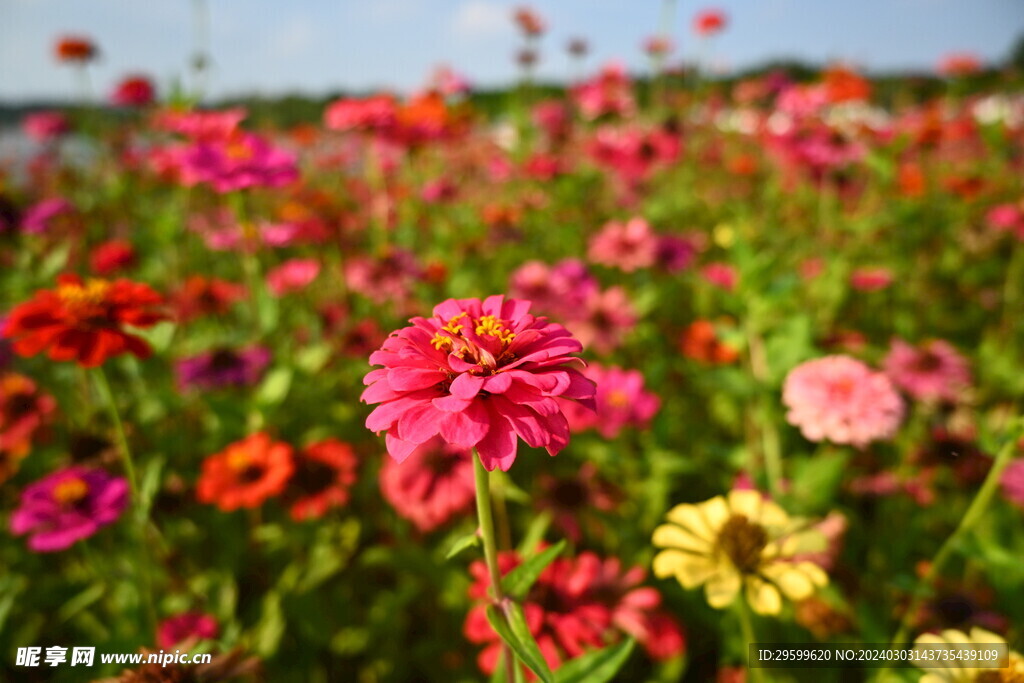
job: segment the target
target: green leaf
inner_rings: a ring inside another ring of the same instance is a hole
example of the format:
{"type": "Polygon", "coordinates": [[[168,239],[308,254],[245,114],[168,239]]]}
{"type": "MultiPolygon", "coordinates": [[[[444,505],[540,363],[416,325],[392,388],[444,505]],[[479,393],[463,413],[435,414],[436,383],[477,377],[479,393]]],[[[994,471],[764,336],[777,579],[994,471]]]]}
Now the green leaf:
{"type": "Polygon", "coordinates": [[[158,457],[149,462],[143,470],[139,488],[140,502],[140,506],[147,516],[152,504],[152,503],[159,489],[164,462],[164,458],[158,457]]]}
{"type": "Polygon", "coordinates": [[[807,514],[823,511],[829,508],[846,472],[846,466],[850,455],[844,451],[833,451],[815,455],[809,459],[794,462],[792,481],[792,498],[802,512],[807,514]]]}
{"type": "Polygon", "coordinates": [[[511,603],[502,613],[492,606],[487,607],[487,617],[492,627],[514,652],[518,659],[529,668],[545,683],[553,683],[553,676],[538,646],[529,630],[521,606],[511,603]]]}
{"type": "Polygon", "coordinates": [[[554,677],[555,683],[605,683],[612,680],[615,675],[627,661],[634,646],[634,639],[629,639],[615,645],[582,655],[567,662],[558,669],[554,677]]]}
{"type": "Polygon", "coordinates": [[[69,620],[100,599],[106,591],[105,585],[101,582],[93,584],[72,598],[65,602],[59,610],[57,615],[58,621],[62,623],[69,620]]]}
{"type": "Polygon", "coordinates": [[[518,547],[519,554],[524,557],[531,556],[535,553],[537,547],[543,539],[546,532],[552,520],[552,516],[550,511],[545,510],[534,516],[521,541],[518,547]]]}
{"type": "Polygon", "coordinates": [[[480,539],[475,532],[466,535],[456,540],[452,546],[446,554],[445,559],[448,560],[458,555],[467,549],[473,547],[478,547],[480,544],[480,539]]]}
{"type": "Polygon", "coordinates": [[[530,558],[523,563],[506,574],[502,581],[502,588],[505,594],[517,600],[523,599],[542,572],[564,549],[567,541],[563,540],[530,558]]]}
{"type": "Polygon", "coordinates": [[[280,367],[271,371],[262,382],[256,394],[256,403],[266,406],[274,406],[280,404],[286,397],[291,385],[294,373],[292,368],[280,367]]]}
{"type": "Polygon", "coordinates": [[[272,590],[265,595],[260,619],[253,629],[253,649],[263,657],[268,657],[274,654],[285,631],[286,624],[281,605],[281,598],[280,594],[272,590]]]}

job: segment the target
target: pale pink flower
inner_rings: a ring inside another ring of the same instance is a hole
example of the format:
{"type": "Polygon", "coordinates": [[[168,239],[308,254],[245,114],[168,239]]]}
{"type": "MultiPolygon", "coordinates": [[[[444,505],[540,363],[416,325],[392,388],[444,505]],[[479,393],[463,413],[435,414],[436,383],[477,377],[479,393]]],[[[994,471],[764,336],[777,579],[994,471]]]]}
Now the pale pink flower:
{"type": "Polygon", "coordinates": [[[782,399],[787,408],[787,421],[800,429],[806,439],[817,442],[827,440],[837,444],[849,444],[862,448],[872,441],[889,439],[894,436],[903,418],[904,408],[902,400],[889,378],[883,373],[875,371],[862,362],[848,356],[834,355],[805,362],[790,371],[784,382],[782,399]]]}

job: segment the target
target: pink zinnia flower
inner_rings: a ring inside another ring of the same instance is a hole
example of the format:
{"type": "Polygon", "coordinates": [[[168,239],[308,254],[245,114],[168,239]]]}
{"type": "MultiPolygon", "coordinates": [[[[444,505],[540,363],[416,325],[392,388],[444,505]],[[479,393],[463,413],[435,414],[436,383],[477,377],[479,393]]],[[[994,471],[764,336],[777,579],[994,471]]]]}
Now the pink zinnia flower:
{"type": "Polygon", "coordinates": [[[847,356],[833,355],[805,362],[792,370],[785,379],[782,399],[788,409],[787,421],[800,429],[806,439],[817,442],[827,440],[840,444],[850,444],[862,448],[872,441],[891,438],[899,427],[904,411],[903,403],[893,384],[884,373],[874,371],[862,362],[847,356]]]}
{"type": "Polygon", "coordinates": [[[157,642],[160,648],[168,650],[179,644],[192,639],[211,639],[217,637],[219,630],[217,620],[211,615],[200,612],[187,612],[164,619],[158,627],[157,642]]]}
{"type": "Polygon", "coordinates": [[[570,328],[585,346],[592,347],[598,354],[608,354],[621,345],[625,337],[634,327],[638,319],[634,308],[624,289],[620,287],[612,287],[602,292],[592,292],[587,298],[582,311],[577,311],[576,315],[580,317],[569,322],[570,328]]]}
{"type": "Polygon", "coordinates": [[[588,257],[592,262],[619,268],[624,271],[631,272],[654,265],[658,254],[659,240],[646,220],[637,216],[625,223],[614,221],[608,223],[589,242],[588,257]]]}
{"type": "Polygon", "coordinates": [[[381,469],[379,482],[382,494],[400,516],[412,522],[420,532],[427,533],[443,525],[453,518],[471,510],[474,502],[475,490],[471,454],[469,450],[447,444],[438,437],[421,445],[401,464],[390,458],[386,459],[381,469]]]}
{"type": "Polygon", "coordinates": [[[1001,476],[1000,481],[1001,486],[1004,497],[1011,503],[1019,508],[1024,509],[1024,458],[1019,458],[1014,460],[1006,467],[1001,476]]]}
{"type": "Polygon", "coordinates": [[[986,215],[986,222],[997,231],[1014,232],[1018,239],[1024,240],[1024,213],[1018,205],[1007,203],[998,205],[990,209],[986,215]]]}
{"type": "Polygon", "coordinates": [[[70,129],[69,121],[64,114],[54,111],[42,111],[26,115],[22,121],[22,129],[26,136],[38,142],[46,142],[57,138],[67,133],[70,129]]]}
{"type": "Polygon", "coordinates": [[[269,272],[266,277],[268,289],[275,297],[280,297],[290,292],[298,291],[303,289],[316,279],[320,272],[321,266],[320,262],[315,259],[289,259],[269,272]]]}
{"type": "Polygon", "coordinates": [[[930,341],[918,348],[898,339],[892,341],[892,347],[884,362],[884,370],[896,385],[914,399],[922,401],[942,401],[955,402],[972,381],[968,362],[950,343],[940,340],[930,341]]]}
{"type": "Polygon", "coordinates": [[[236,131],[230,137],[196,142],[182,151],[178,159],[180,179],[185,186],[192,186],[203,183],[208,184],[220,194],[255,186],[270,187],[280,187],[295,181],[299,176],[294,155],[271,145],[268,141],[254,134],[236,131]]]}
{"type": "Polygon", "coordinates": [[[712,262],[707,265],[701,270],[701,274],[706,281],[720,288],[730,292],[734,291],[738,282],[738,274],[735,268],[727,263],[719,262],[712,262]]]}
{"type": "Polygon", "coordinates": [[[889,269],[884,267],[874,267],[872,268],[860,268],[856,269],[851,273],[850,280],[851,286],[858,291],[875,291],[887,288],[894,281],[894,277],[889,269]]]}
{"type": "Polygon", "coordinates": [[[93,535],[101,528],[116,521],[127,506],[129,497],[128,483],[124,478],[112,476],[104,470],[75,466],[57,471],[26,487],[22,493],[20,506],[10,517],[10,529],[16,535],[29,534],[28,547],[35,552],[52,552],[66,549],[78,541],[93,535]]]}
{"type": "Polygon", "coordinates": [[[47,232],[51,227],[52,222],[58,218],[74,211],[73,204],[62,198],[49,198],[41,201],[31,206],[25,213],[22,220],[21,228],[24,232],[32,234],[39,234],[47,232]]]}
{"type": "Polygon", "coordinates": [[[361,401],[380,404],[366,420],[366,427],[375,432],[386,431],[387,451],[400,462],[417,447],[439,434],[448,443],[465,448],[476,448],[486,469],[509,470],[516,457],[519,436],[531,447],[543,447],[554,456],[568,443],[570,429],[555,397],[573,398],[593,407],[595,386],[578,371],[583,362],[569,354],[581,351],[583,346],[565,328],[528,314],[531,302],[494,295],[481,302],[477,299],[448,300],[435,307],[433,318],[412,318],[412,325],[392,333],[381,348],[370,356],[371,364],[385,366],[367,373],[361,401]]]}
{"type": "Polygon", "coordinates": [[[657,395],[645,390],[643,375],[637,370],[627,370],[613,366],[606,368],[593,364],[586,368],[584,375],[596,383],[596,412],[587,411],[576,403],[563,401],[563,409],[573,431],[595,428],[606,439],[614,438],[627,426],[644,427],[660,408],[660,400],[657,395]]]}

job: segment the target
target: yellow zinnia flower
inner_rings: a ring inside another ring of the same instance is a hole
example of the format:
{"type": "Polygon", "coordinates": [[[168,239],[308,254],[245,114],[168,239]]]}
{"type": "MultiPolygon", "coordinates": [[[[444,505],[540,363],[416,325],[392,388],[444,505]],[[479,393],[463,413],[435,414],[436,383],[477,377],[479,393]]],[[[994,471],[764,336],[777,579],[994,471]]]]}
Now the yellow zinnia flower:
{"type": "MultiPolygon", "coordinates": [[[[915,659],[915,663],[921,668],[928,672],[919,679],[919,683],[1024,683],[1024,658],[1018,652],[1009,652],[1009,666],[1001,668],[987,667],[971,667],[958,664],[957,660],[935,661],[933,666],[926,666],[920,657],[915,659]]],[[[968,647],[972,649],[986,650],[986,646],[1006,643],[1003,638],[991,632],[976,627],[971,629],[969,635],[957,630],[949,629],[937,634],[923,634],[916,639],[915,648],[933,650],[937,647],[947,647],[955,649],[968,647]]]]}
{"type": "Polygon", "coordinates": [[[802,520],[792,519],[775,503],[750,490],[737,490],[699,504],[681,504],[669,511],[666,517],[668,523],[658,527],[653,536],[653,545],[664,549],[654,557],[653,572],[660,578],[674,577],[688,590],[704,584],[708,604],[717,609],[725,608],[733,602],[742,589],[748,602],[756,613],[768,615],[780,613],[783,596],[791,600],[804,600],[829,581],[823,568],[812,562],[793,560],[798,554],[819,551],[824,547],[824,536],[802,520]]]}

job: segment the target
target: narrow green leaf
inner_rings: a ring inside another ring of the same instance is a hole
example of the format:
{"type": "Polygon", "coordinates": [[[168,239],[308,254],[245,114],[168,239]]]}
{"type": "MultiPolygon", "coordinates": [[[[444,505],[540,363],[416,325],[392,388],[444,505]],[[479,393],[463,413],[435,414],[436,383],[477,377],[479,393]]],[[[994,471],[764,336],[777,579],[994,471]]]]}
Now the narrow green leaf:
{"type": "Polygon", "coordinates": [[[522,600],[543,571],[564,549],[567,541],[563,540],[530,558],[506,574],[502,581],[502,587],[505,594],[516,600],[522,600]]]}
{"type": "Polygon", "coordinates": [[[528,628],[522,609],[517,605],[513,604],[502,613],[492,606],[487,608],[487,617],[492,627],[514,652],[517,658],[539,677],[545,683],[553,683],[553,676],[528,628]]]}
{"type": "Polygon", "coordinates": [[[475,532],[457,539],[447,553],[444,559],[449,560],[471,547],[478,547],[480,544],[480,539],[475,532]]]}
{"type": "Polygon", "coordinates": [[[628,659],[634,646],[634,639],[629,639],[615,645],[582,655],[567,662],[556,671],[554,677],[555,683],[604,683],[611,681],[628,659]]]}

